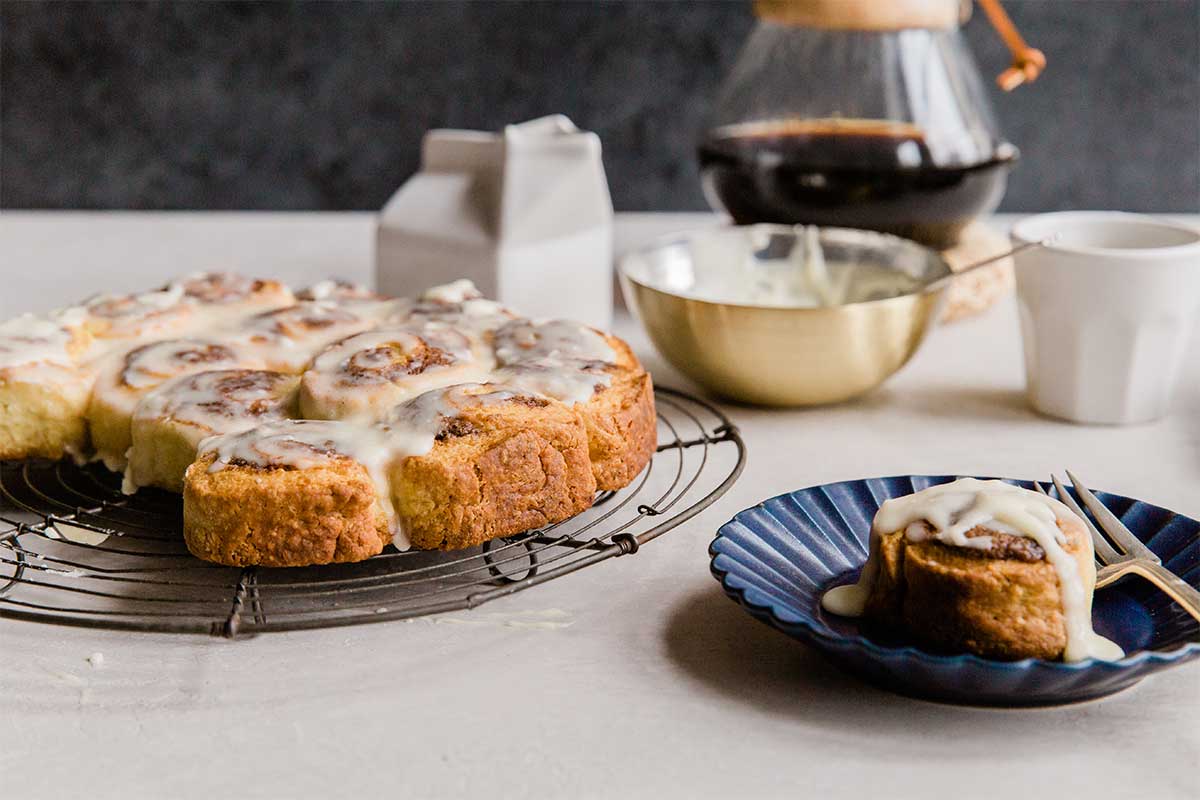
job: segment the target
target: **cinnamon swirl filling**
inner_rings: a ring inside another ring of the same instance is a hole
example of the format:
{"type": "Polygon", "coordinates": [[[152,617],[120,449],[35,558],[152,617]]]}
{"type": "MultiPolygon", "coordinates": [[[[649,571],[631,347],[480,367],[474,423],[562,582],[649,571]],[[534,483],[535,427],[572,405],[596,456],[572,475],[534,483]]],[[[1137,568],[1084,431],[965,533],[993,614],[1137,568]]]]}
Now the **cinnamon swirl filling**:
{"type": "Polygon", "coordinates": [[[234,369],[203,372],[170,381],[145,397],[135,411],[135,420],[166,419],[213,433],[221,433],[251,428],[263,422],[293,417],[294,398],[292,394],[298,378],[283,373],[261,370],[234,369]]]}
{"type": "Polygon", "coordinates": [[[427,390],[484,376],[494,364],[480,343],[462,332],[431,323],[405,330],[374,331],[349,337],[332,345],[314,359],[302,380],[300,402],[303,415],[324,419],[364,418],[378,419],[396,404],[427,390]]]}
{"type": "Polygon", "coordinates": [[[173,377],[188,373],[214,369],[250,366],[248,356],[239,354],[232,346],[213,341],[194,339],[183,339],[153,343],[134,349],[125,355],[118,384],[136,390],[149,388],[173,377]]]}

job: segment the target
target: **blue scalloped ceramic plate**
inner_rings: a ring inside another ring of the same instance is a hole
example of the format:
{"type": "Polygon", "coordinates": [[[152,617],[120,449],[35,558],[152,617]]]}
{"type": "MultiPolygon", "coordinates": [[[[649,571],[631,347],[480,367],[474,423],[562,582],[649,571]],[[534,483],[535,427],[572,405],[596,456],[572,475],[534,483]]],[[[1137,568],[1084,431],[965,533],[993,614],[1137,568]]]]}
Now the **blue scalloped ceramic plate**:
{"type": "MultiPolygon", "coordinates": [[[[883,500],[954,480],[956,476],[903,476],[831,483],[780,495],[743,511],[722,527],[710,547],[711,569],[728,595],[761,621],[820,650],[852,672],[886,689],[926,699],[980,705],[1049,705],[1093,699],[1125,689],[1146,676],[1200,656],[1200,624],[1143,580],[1133,577],[1096,592],[1093,615],[1095,630],[1120,644],[1128,656],[1116,662],[1091,660],[1069,664],[1030,659],[1014,662],[991,661],[971,655],[948,656],[929,653],[908,645],[873,641],[862,633],[855,621],[824,612],[818,600],[825,589],[855,579],[867,557],[867,538],[872,518],[883,500]]],[[[1200,586],[1200,522],[1152,505],[1117,495],[1095,493],[1171,569],[1194,586],[1200,586]]],[[[1007,480],[1029,489],[1032,482],[1007,480]]]]}

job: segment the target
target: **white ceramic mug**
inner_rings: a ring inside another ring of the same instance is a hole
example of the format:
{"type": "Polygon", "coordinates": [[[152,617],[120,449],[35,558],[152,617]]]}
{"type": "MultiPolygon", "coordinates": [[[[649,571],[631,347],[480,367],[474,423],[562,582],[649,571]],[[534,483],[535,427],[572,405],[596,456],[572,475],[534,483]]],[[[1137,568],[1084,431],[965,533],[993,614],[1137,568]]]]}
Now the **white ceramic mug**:
{"type": "Polygon", "coordinates": [[[1082,423],[1126,424],[1150,421],[1166,414],[1179,370],[1190,346],[1192,323],[1200,307],[1200,232],[1169,221],[1123,212],[1081,211],[1043,214],[1022,219],[1013,227],[1012,238],[1017,245],[1057,237],[1051,246],[1029,249],[1015,256],[1017,288],[1023,339],[1028,393],[1031,404],[1042,413],[1082,423]]]}

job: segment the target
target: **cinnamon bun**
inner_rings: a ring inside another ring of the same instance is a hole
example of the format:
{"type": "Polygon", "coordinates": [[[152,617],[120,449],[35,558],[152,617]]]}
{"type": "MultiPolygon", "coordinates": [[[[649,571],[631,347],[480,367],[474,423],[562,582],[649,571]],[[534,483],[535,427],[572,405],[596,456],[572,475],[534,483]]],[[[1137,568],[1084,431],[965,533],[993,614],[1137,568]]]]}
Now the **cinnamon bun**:
{"type": "Polygon", "coordinates": [[[287,372],[301,372],[315,354],[331,343],[375,327],[379,321],[373,315],[345,304],[329,301],[304,301],[296,304],[254,316],[245,322],[241,329],[230,334],[229,338],[257,349],[272,368],[287,372]]]}
{"type": "Polygon", "coordinates": [[[295,297],[287,286],[278,281],[250,278],[239,274],[227,272],[202,272],[189,275],[171,284],[166,288],[179,287],[184,298],[223,313],[227,317],[236,313],[243,315],[291,305],[295,302],[295,297]]]}
{"type": "Polygon", "coordinates": [[[183,286],[177,284],[155,291],[121,295],[101,295],[86,302],[83,307],[86,313],[88,327],[96,338],[106,340],[137,340],[146,341],[156,338],[164,338],[177,334],[196,322],[194,303],[185,302],[183,286]]]}
{"type": "Polygon", "coordinates": [[[377,330],[355,335],[331,345],[315,357],[301,380],[300,407],[303,417],[318,419],[378,419],[398,404],[427,390],[450,384],[483,379],[495,365],[490,351],[479,339],[452,327],[430,322],[405,329],[377,330]]]}
{"type": "Polygon", "coordinates": [[[460,549],[564,520],[591,506],[596,486],[588,456],[587,434],[576,411],[549,397],[498,384],[467,384],[429,392],[397,407],[381,425],[411,438],[414,431],[427,438],[428,450],[392,461],[391,486],[399,527],[398,546],[447,550],[460,549]]]}
{"type": "Polygon", "coordinates": [[[298,376],[264,370],[233,369],[203,372],[172,379],[147,394],[137,405],[132,418],[130,441],[124,491],[131,492],[142,486],[153,486],[177,492],[182,491],[184,472],[195,459],[199,443],[210,436],[243,431],[295,416],[298,376]]]}
{"type": "Polygon", "coordinates": [[[140,399],[159,385],[172,378],[214,370],[241,368],[258,369],[264,366],[260,358],[233,345],[214,340],[198,339],[176,339],[143,345],[117,357],[102,369],[91,394],[86,416],[96,457],[112,471],[123,471],[127,463],[126,455],[131,443],[131,423],[134,412],[140,399]]]}
{"type": "Polygon", "coordinates": [[[872,524],[869,558],[857,583],[833,588],[821,600],[826,610],[844,616],[864,616],[870,624],[893,633],[902,631],[925,647],[938,652],[967,653],[1003,660],[1030,658],[1073,661],[1089,658],[1120,658],[1120,648],[1092,631],[1091,606],[1095,580],[1095,563],[1091,539],[1081,520],[1058,500],[1003,482],[965,478],[883,502],[872,524]]]}
{"type": "Polygon", "coordinates": [[[244,431],[212,437],[202,444],[198,460],[187,469],[184,491],[185,544],[199,558],[227,565],[298,566],[362,560],[380,552],[392,537],[393,519],[383,460],[390,456],[386,441],[372,428],[331,421],[282,420],[244,431]]]}
{"type": "Polygon", "coordinates": [[[629,484],[642,470],[657,446],[652,380],[624,341],[577,323],[560,320],[538,323],[527,320],[512,320],[494,332],[495,351],[499,367],[494,374],[494,379],[574,405],[580,414],[588,434],[591,464],[600,490],[616,490],[629,484]]]}
{"type": "Polygon", "coordinates": [[[88,444],[84,413],[95,373],[79,362],[93,340],[85,324],[86,314],[77,308],[50,315],[26,315],[0,324],[0,460],[40,457],[58,459],[65,455],[82,456],[88,444]]]}

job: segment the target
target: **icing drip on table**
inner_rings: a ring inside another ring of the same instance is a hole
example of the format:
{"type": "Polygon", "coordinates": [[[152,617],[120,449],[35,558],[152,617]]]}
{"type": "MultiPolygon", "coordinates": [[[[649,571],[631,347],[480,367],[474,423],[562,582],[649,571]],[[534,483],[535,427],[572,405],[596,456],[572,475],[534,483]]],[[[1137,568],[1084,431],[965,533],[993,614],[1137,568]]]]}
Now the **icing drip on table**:
{"type": "Polygon", "coordinates": [[[981,527],[1000,533],[1034,540],[1058,577],[1067,640],[1064,661],[1076,661],[1088,658],[1113,659],[1121,657],[1120,647],[1092,631],[1091,606],[1095,575],[1090,536],[1081,537],[1089,566],[1081,571],[1077,561],[1066,548],[1067,541],[1057,524],[1060,519],[1076,527],[1081,523],[1064,504],[1044,495],[1002,482],[963,478],[950,483],[933,486],[917,493],[884,501],[872,522],[868,560],[857,583],[833,588],[822,597],[822,607],[841,616],[861,616],[879,575],[881,536],[902,529],[909,541],[922,541],[931,538],[949,546],[987,551],[994,544],[991,536],[968,536],[974,528],[981,527]]]}

